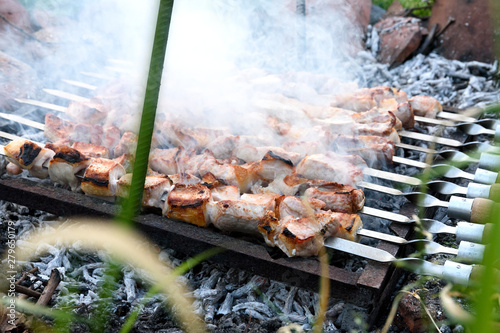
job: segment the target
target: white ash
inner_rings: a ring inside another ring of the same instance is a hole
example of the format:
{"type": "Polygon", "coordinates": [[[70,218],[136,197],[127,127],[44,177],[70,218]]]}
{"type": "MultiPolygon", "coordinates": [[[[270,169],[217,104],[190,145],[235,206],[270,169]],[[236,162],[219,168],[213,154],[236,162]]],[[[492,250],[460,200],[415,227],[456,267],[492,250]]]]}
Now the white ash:
{"type": "Polygon", "coordinates": [[[491,64],[476,61],[464,62],[456,60],[449,60],[434,53],[427,56],[419,54],[400,65],[392,69],[386,64],[378,63],[376,59],[379,49],[379,38],[373,27],[369,27],[366,42],[367,51],[361,51],[356,62],[363,68],[365,86],[371,87],[381,85],[391,86],[407,92],[409,96],[426,95],[437,98],[442,104],[454,106],[460,108],[481,107],[500,102],[500,92],[494,78],[498,71],[498,62],[491,64]]]}

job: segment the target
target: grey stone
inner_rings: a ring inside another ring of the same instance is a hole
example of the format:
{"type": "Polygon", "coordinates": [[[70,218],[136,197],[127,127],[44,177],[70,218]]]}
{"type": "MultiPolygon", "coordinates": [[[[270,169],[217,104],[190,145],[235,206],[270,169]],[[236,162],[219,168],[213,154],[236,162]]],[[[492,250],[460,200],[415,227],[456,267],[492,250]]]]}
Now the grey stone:
{"type": "Polygon", "coordinates": [[[370,15],[370,25],[373,25],[382,19],[386,12],[386,10],[376,5],[372,4],[370,15]]]}

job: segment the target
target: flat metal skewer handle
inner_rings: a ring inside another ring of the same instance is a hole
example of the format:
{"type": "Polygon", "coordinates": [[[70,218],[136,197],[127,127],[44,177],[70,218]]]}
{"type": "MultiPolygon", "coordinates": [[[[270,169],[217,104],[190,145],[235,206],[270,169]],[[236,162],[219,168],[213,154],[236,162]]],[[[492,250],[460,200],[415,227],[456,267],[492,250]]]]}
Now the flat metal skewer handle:
{"type": "Polygon", "coordinates": [[[426,183],[429,189],[435,192],[446,195],[453,195],[460,194],[464,195],[468,198],[481,198],[492,199],[496,197],[500,194],[500,184],[491,184],[493,185],[475,183],[473,182],[469,183],[467,187],[463,187],[451,182],[440,180],[434,180],[426,183]]]}
{"type": "Polygon", "coordinates": [[[421,259],[415,258],[406,258],[398,259],[386,251],[369,246],[354,242],[335,237],[331,237],[325,241],[325,247],[338,250],[380,262],[389,263],[403,263],[413,271],[418,274],[423,275],[428,275],[444,279],[448,281],[466,286],[470,284],[470,279],[473,269],[477,266],[464,264],[451,261],[446,261],[444,265],[437,265],[421,259]]]}
{"type": "Polygon", "coordinates": [[[461,260],[465,260],[466,262],[477,263],[481,262],[484,254],[485,246],[481,244],[478,244],[466,241],[460,241],[458,249],[443,246],[435,242],[428,239],[418,239],[408,240],[404,238],[370,230],[366,229],[361,229],[356,233],[361,236],[378,239],[392,243],[403,245],[416,244],[423,244],[423,252],[426,254],[449,254],[457,256],[461,260]]]}
{"type": "Polygon", "coordinates": [[[433,196],[426,193],[417,192],[405,193],[396,189],[380,185],[362,182],[358,184],[361,187],[397,196],[403,196],[414,203],[421,207],[442,207],[448,209],[448,216],[452,218],[456,218],[476,223],[485,223],[490,213],[490,211],[494,202],[492,200],[481,198],[466,198],[454,196],[451,196],[449,202],[441,200],[433,196]]]}
{"type": "MultiPolygon", "coordinates": [[[[420,221],[425,229],[432,234],[444,233],[449,234],[455,234],[458,241],[468,241],[478,243],[485,243],[489,241],[487,236],[491,228],[491,224],[479,224],[467,222],[458,222],[456,227],[449,226],[439,221],[430,219],[421,219],[420,221]]],[[[362,214],[376,217],[389,220],[394,222],[406,224],[413,224],[417,220],[413,220],[404,215],[385,211],[365,206],[359,213],[362,214]]]]}

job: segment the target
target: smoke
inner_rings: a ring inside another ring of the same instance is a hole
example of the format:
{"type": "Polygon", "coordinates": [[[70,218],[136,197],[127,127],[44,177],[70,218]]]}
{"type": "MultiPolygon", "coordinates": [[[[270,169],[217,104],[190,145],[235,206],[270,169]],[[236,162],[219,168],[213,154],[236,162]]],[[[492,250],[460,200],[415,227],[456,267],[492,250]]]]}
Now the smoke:
{"type": "MultiPolygon", "coordinates": [[[[320,95],[333,93],[344,88],[342,82],[359,82],[362,75],[353,64],[352,58],[361,46],[361,34],[352,23],[347,2],[342,0],[319,0],[307,2],[306,17],[296,12],[296,1],[236,0],[207,1],[203,0],[175,0],[167,51],[159,112],[167,114],[166,119],[186,121],[193,126],[230,127],[235,134],[272,135],[264,124],[267,120],[258,114],[264,110],[255,107],[256,100],[268,99],[277,94],[319,105],[327,105],[320,95]]],[[[112,76],[120,76],[110,69],[110,59],[126,60],[132,64],[133,79],[143,92],[151,49],[159,1],[155,0],[138,1],[132,0],[91,0],[80,2],[68,1],[38,2],[46,5],[30,9],[37,27],[30,33],[35,39],[26,38],[20,43],[18,34],[11,34],[13,43],[2,43],[2,51],[14,55],[34,68],[45,88],[72,89],[61,83],[61,79],[92,80],[80,73],[89,71],[112,76]]],[[[290,109],[274,110],[288,121],[295,120],[300,127],[310,126],[306,118],[286,117],[290,109]]],[[[139,112],[141,105],[141,97],[133,101],[139,112]]],[[[89,83],[104,84],[103,80],[89,83]]]]}
{"type": "MultiPolygon", "coordinates": [[[[237,134],[264,132],[266,119],[255,115],[254,100],[266,94],[280,94],[313,103],[326,105],[319,91],[330,83],[327,93],[332,94],[342,85],[334,83],[356,81],[360,75],[351,60],[361,44],[361,31],[357,31],[347,15],[348,7],[343,1],[317,1],[309,7],[305,18],[297,13],[295,1],[252,1],[236,0],[212,1],[195,0],[185,1],[179,0],[175,4],[167,52],[163,92],[166,108],[189,113],[189,117],[210,126],[230,126],[237,134]]],[[[309,123],[303,119],[294,119],[302,125],[309,123]]]]}

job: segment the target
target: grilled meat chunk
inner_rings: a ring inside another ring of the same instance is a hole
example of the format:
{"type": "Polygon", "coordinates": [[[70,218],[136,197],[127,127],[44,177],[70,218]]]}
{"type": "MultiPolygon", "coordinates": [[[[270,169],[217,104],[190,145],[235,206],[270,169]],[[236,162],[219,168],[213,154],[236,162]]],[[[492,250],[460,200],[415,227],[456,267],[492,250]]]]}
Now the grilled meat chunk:
{"type": "Polygon", "coordinates": [[[384,86],[360,89],[353,93],[336,95],[332,97],[331,106],[339,107],[359,112],[363,112],[376,109],[384,111],[392,111],[402,123],[405,128],[413,128],[414,120],[413,110],[411,106],[408,102],[407,94],[403,91],[398,89],[384,86]]]}
{"type": "Polygon", "coordinates": [[[14,163],[10,162],[9,162],[6,167],[6,170],[8,174],[12,176],[13,175],[18,175],[22,173],[23,169],[18,165],[14,163]]]}
{"type": "Polygon", "coordinates": [[[114,156],[126,155],[135,156],[137,145],[138,136],[134,133],[129,131],[126,131],[122,136],[118,143],[114,149],[114,156]]]}
{"type": "MultiPolygon", "coordinates": [[[[44,133],[47,139],[52,142],[65,142],[70,143],[75,141],[95,144],[99,145],[102,144],[103,140],[109,140],[106,135],[102,126],[80,122],[82,123],[77,123],[63,119],[50,113],[45,116],[45,126],[44,133]]],[[[116,135],[116,130],[111,129],[112,132],[116,135]]]]}
{"type": "Polygon", "coordinates": [[[251,170],[250,172],[265,181],[270,182],[277,178],[292,174],[294,170],[293,166],[293,162],[276,154],[272,151],[268,151],[264,156],[260,162],[253,163],[248,169],[251,170]]]}
{"type": "Polygon", "coordinates": [[[420,116],[431,118],[436,118],[437,114],[443,110],[442,106],[438,100],[434,98],[429,96],[417,95],[410,98],[409,102],[414,111],[415,115],[420,116]]]}
{"type": "Polygon", "coordinates": [[[319,187],[311,187],[306,190],[304,194],[306,198],[310,198],[320,200],[325,203],[324,209],[343,213],[357,213],[363,208],[365,199],[364,192],[360,189],[356,189],[352,186],[337,184],[339,183],[328,183],[330,184],[325,184],[319,187]]]}
{"type": "Polygon", "coordinates": [[[240,198],[240,192],[239,188],[233,185],[222,185],[224,186],[219,186],[211,189],[212,199],[215,202],[225,200],[239,200],[240,198]]]}
{"type": "Polygon", "coordinates": [[[299,218],[304,217],[310,216],[318,212],[325,207],[325,202],[314,198],[308,197],[301,198],[294,196],[282,196],[277,199],[277,208],[275,214],[278,219],[282,219],[287,216],[291,216],[299,218]]]}
{"type": "Polygon", "coordinates": [[[149,165],[152,170],[159,172],[163,174],[170,175],[178,173],[177,158],[183,148],[177,148],[163,149],[155,148],[151,153],[149,159],[149,165]]]}
{"type": "Polygon", "coordinates": [[[49,161],[48,172],[51,180],[62,185],[69,185],[72,191],[76,191],[80,185],[80,179],[75,175],[86,168],[91,164],[91,158],[86,157],[77,150],[67,146],[59,146],[49,143],[45,147],[52,150],[56,153],[50,162],[49,161]]]}
{"type": "MultiPolygon", "coordinates": [[[[107,148],[111,151],[114,151],[115,147],[120,143],[121,137],[121,133],[119,128],[115,126],[107,126],[103,128],[103,135],[102,139],[100,143],[103,146],[107,148]]],[[[121,155],[114,154],[114,158],[121,155]]]]}
{"type": "Polygon", "coordinates": [[[65,113],[72,119],[77,122],[81,123],[94,124],[98,124],[103,123],[107,116],[107,112],[105,110],[103,105],[95,101],[82,102],[84,101],[72,102],[70,103],[65,113]]]}
{"type": "Polygon", "coordinates": [[[77,150],[82,154],[88,157],[101,158],[102,158],[106,159],[110,157],[109,150],[105,147],[100,145],[83,142],[74,142],[71,147],[77,150]]]}
{"type": "MultiPolygon", "coordinates": [[[[168,194],[172,186],[172,184],[169,178],[165,176],[146,176],[145,181],[144,190],[142,198],[142,203],[143,207],[154,208],[158,208],[163,209],[165,196],[168,194]]],[[[120,197],[124,198],[128,197],[132,180],[132,174],[128,173],[120,178],[117,183],[116,195],[120,197]]]]}
{"type": "Polygon", "coordinates": [[[212,224],[220,230],[228,232],[236,232],[248,234],[258,235],[258,224],[264,220],[267,211],[274,211],[276,194],[268,193],[266,194],[243,194],[239,200],[232,199],[209,203],[209,217],[212,224]]]}
{"type": "Polygon", "coordinates": [[[291,174],[293,175],[289,175],[278,177],[269,183],[267,187],[258,189],[262,192],[270,192],[275,193],[280,195],[293,196],[299,194],[300,189],[302,185],[307,183],[307,179],[299,177],[295,174],[291,174]]]}
{"type": "Polygon", "coordinates": [[[215,158],[220,159],[225,159],[229,158],[233,156],[233,152],[235,149],[239,140],[239,136],[220,136],[207,144],[206,148],[212,152],[215,158]]]}
{"type": "Polygon", "coordinates": [[[47,113],[45,117],[45,121],[44,134],[47,139],[52,142],[58,142],[64,140],[69,142],[69,133],[71,132],[73,127],[73,123],[66,121],[61,118],[49,113],[47,113]]]}
{"type": "Polygon", "coordinates": [[[201,179],[191,174],[187,173],[183,172],[185,173],[180,173],[169,175],[168,176],[174,185],[175,184],[179,184],[190,185],[199,184],[203,181],[201,179]]]}
{"type": "Polygon", "coordinates": [[[339,228],[337,232],[336,236],[341,238],[353,241],[358,241],[359,236],[357,234],[357,230],[361,229],[363,225],[362,221],[359,215],[355,214],[332,213],[337,214],[336,216],[338,220],[339,224],[339,228]]]}
{"type": "Polygon", "coordinates": [[[395,153],[395,146],[393,141],[387,138],[376,136],[351,136],[339,134],[331,137],[330,140],[330,149],[339,153],[344,154],[356,155],[361,157],[371,165],[379,165],[388,163],[392,163],[392,160],[395,153]]]}
{"type": "Polygon", "coordinates": [[[213,159],[205,161],[199,168],[199,172],[202,176],[207,173],[211,173],[214,177],[221,180],[228,185],[232,185],[237,186],[240,190],[240,192],[247,192],[250,187],[255,180],[254,174],[248,169],[243,166],[225,163],[213,159]]]}
{"type": "Polygon", "coordinates": [[[285,142],[281,145],[286,151],[293,152],[299,154],[301,161],[305,156],[309,155],[321,153],[324,149],[323,144],[319,141],[293,141],[285,142]]]}
{"type": "Polygon", "coordinates": [[[324,154],[316,154],[305,157],[296,167],[296,173],[300,176],[310,179],[323,179],[327,181],[335,182],[353,186],[363,179],[363,174],[362,169],[346,160],[333,158],[324,154]]]}
{"type": "Polygon", "coordinates": [[[399,102],[395,99],[385,99],[379,102],[379,110],[383,110],[391,112],[401,121],[402,125],[405,129],[410,129],[414,127],[415,120],[414,119],[414,112],[412,107],[409,101],[399,102]]]}
{"type": "Polygon", "coordinates": [[[100,197],[111,197],[115,196],[117,183],[120,178],[125,174],[125,169],[117,162],[112,160],[101,158],[95,158],[87,168],[85,172],[83,180],[81,182],[81,188],[84,193],[88,195],[100,197]]]}
{"type": "Polygon", "coordinates": [[[280,147],[272,147],[268,146],[264,147],[257,147],[247,144],[238,146],[235,150],[235,156],[240,159],[246,162],[251,162],[258,161],[264,159],[265,155],[269,153],[282,159],[290,161],[294,166],[301,158],[300,154],[288,151],[280,147]]]}
{"type": "Polygon", "coordinates": [[[188,185],[180,184],[176,184],[170,192],[163,208],[163,215],[169,218],[175,219],[190,223],[199,226],[204,227],[208,226],[210,220],[207,215],[207,205],[211,198],[211,192],[207,187],[200,184],[188,185]]]}
{"type": "Polygon", "coordinates": [[[23,169],[29,170],[30,174],[35,177],[43,179],[48,177],[48,164],[49,162],[55,154],[52,150],[40,147],[39,145],[29,140],[23,139],[16,139],[7,144],[4,148],[4,151],[8,160],[23,169]]]}
{"type": "Polygon", "coordinates": [[[268,212],[263,222],[258,225],[259,231],[264,237],[267,244],[271,246],[278,246],[288,257],[301,256],[305,257],[317,255],[324,244],[324,239],[333,236],[354,240],[356,236],[356,232],[362,225],[361,220],[358,215],[354,214],[337,213],[328,211],[313,214],[306,217],[295,217],[292,215],[288,215],[283,218],[279,219],[272,212],[268,212]]]}

